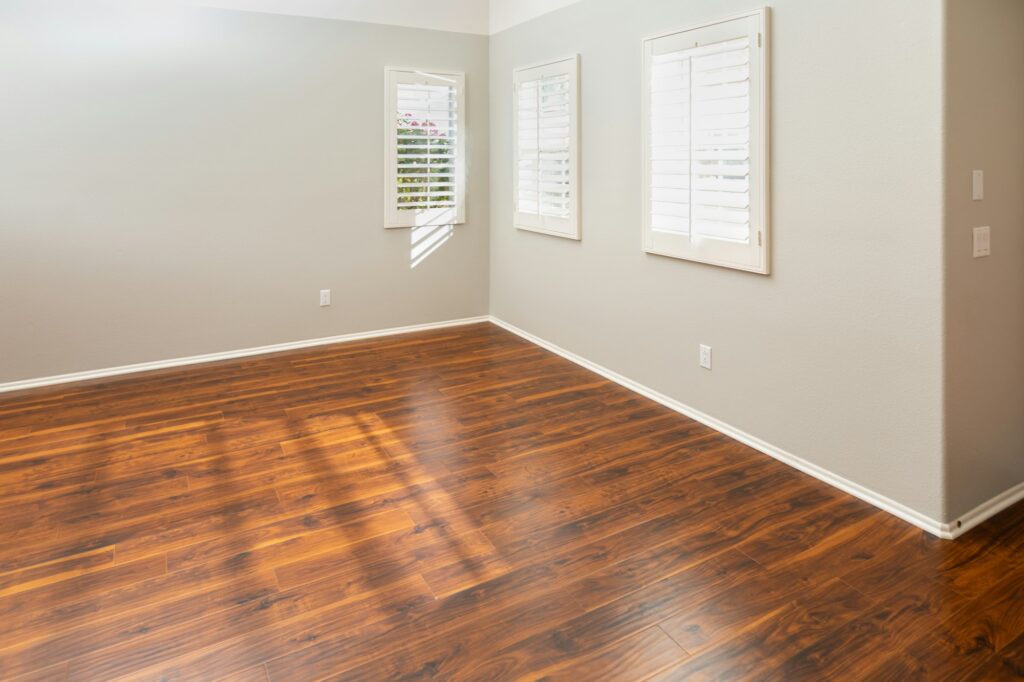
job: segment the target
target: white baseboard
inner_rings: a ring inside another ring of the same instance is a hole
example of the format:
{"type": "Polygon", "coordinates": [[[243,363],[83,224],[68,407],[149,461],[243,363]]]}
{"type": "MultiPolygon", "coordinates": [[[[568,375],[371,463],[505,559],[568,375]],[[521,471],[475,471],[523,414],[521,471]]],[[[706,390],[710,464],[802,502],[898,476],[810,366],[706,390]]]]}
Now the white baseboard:
{"type": "Polygon", "coordinates": [[[618,384],[712,428],[730,437],[873,505],[941,538],[952,539],[964,533],[1024,498],[1024,482],[1016,485],[963,515],[951,523],[939,522],[898,502],[866,488],[702,412],[495,317],[485,315],[474,317],[384,329],[164,360],[11,382],[0,384],[1,393],[156,370],[312,347],[470,324],[488,321],[618,384]]]}
{"type": "Polygon", "coordinates": [[[945,524],[950,531],[953,538],[964,533],[1020,501],[1024,499],[1024,482],[1021,482],[964,514],[951,524],[945,524]]]}
{"type": "Polygon", "coordinates": [[[291,342],[150,362],[23,380],[0,384],[0,393],[116,376],[121,375],[245,357],[367,339],[464,325],[489,321],[489,315],[399,327],[291,342]]]}
{"type": "Polygon", "coordinates": [[[847,479],[678,401],[495,317],[491,316],[491,322],[535,344],[553,352],[620,385],[663,405],[839,489],[879,508],[940,538],[953,539],[1018,501],[1024,498],[1024,482],[985,503],[951,523],[940,522],[898,502],[847,479]]]}

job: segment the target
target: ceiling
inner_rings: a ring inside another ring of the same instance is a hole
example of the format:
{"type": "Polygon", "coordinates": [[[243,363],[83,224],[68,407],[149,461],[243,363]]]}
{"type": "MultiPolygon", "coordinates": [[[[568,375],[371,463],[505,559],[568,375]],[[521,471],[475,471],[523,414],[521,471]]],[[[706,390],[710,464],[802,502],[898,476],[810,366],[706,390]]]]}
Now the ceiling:
{"type": "Polygon", "coordinates": [[[481,34],[492,34],[579,0],[312,0],[190,0],[193,4],[227,9],[359,21],[481,34]]]}

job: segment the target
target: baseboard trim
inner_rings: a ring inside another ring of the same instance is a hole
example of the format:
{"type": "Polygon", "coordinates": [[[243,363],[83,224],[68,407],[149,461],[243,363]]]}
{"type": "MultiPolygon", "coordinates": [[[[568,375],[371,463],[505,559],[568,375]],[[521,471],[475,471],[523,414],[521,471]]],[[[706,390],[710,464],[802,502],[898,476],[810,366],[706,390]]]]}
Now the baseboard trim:
{"type": "Polygon", "coordinates": [[[687,405],[498,318],[490,315],[472,317],[347,334],[157,361],[17,381],[0,384],[0,393],[25,390],[63,384],[273,353],[485,322],[490,322],[597,374],[705,425],[849,494],[859,498],[940,538],[954,539],[1024,498],[1024,482],[1019,483],[961,516],[951,523],[940,522],[882,495],[687,405]]]}
{"type": "Polygon", "coordinates": [[[963,515],[956,521],[945,525],[954,538],[964,533],[1020,501],[1024,500],[1024,482],[1021,482],[971,510],[963,515]]]}
{"type": "Polygon", "coordinates": [[[940,538],[953,539],[1024,496],[1024,484],[983,505],[974,511],[969,526],[967,516],[960,518],[960,525],[942,523],[898,502],[858,484],[698,410],[528,332],[491,315],[492,323],[622,386],[701,423],[834,487],[869,503],[940,538]]]}
{"type": "Polygon", "coordinates": [[[383,329],[262,346],[165,360],[140,363],[115,367],[17,381],[0,384],[0,393],[30,389],[82,381],[112,377],[128,374],[185,366],[313,347],[457,326],[490,321],[489,315],[383,329]]]}

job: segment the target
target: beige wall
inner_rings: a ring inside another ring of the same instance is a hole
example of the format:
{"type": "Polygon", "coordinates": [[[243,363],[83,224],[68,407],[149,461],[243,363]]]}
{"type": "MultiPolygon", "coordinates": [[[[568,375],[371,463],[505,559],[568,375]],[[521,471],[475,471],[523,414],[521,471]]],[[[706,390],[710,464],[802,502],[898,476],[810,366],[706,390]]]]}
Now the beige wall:
{"type": "Polygon", "coordinates": [[[488,100],[487,37],[367,24],[209,9],[184,9],[157,16],[152,2],[134,13],[92,0],[2,0],[0,12],[0,382],[476,315],[487,313],[488,100]],[[470,161],[468,224],[456,227],[453,237],[413,270],[409,230],[383,229],[383,70],[386,64],[466,70],[470,161]],[[318,290],[332,288],[334,306],[318,308],[318,290]]]}
{"type": "Polygon", "coordinates": [[[748,9],[742,0],[642,0],[643,11],[624,12],[621,0],[582,0],[488,38],[387,26],[207,9],[181,9],[158,19],[96,0],[2,0],[0,12],[0,382],[482,314],[488,312],[938,521],[951,521],[1024,479],[1024,4],[1018,0],[777,0],[773,4],[773,275],[765,277],[644,254],[640,248],[639,45],[642,37],[748,9]],[[409,230],[383,230],[383,67],[388,64],[464,70],[467,74],[470,167],[468,223],[414,269],[409,230]],[[581,55],[583,241],[579,243],[516,230],[511,226],[511,69],[575,52],[581,55]],[[992,225],[993,256],[971,259],[970,227],[992,225]],[[970,170],[986,170],[986,201],[970,201],[970,170]],[[700,342],[714,346],[714,372],[696,366],[700,342]],[[320,288],[334,289],[333,307],[316,306],[320,288]]]}
{"type": "Polygon", "coordinates": [[[640,56],[643,37],[750,9],[746,0],[645,0],[628,12],[620,0],[584,0],[491,37],[491,310],[494,315],[937,520],[944,514],[942,475],[942,5],[928,0],[776,0],[773,6],[773,275],[766,277],[642,253],[640,234],[640,56]],[[515,230],[511,223],[511,80],[513,68],[576,52],[581,55],[582,157],[582,239],[581,243],[515,230]],[[714,347],[714,371],[698,368],[698,344],[714,347]]]}
{"type": "Polygon", "coordinates": [[[946,407],[946,517],[951,520],[1024,480],[1024,3],[1019,0],[948,0],[946,48],[946,258],[946,314],[945,337],[947,394],[946,407]],[[971,228],[987,224],[992,230],[992,256],[980,259],[972,258],[971,228]],[[971,200],[971,170],[985,171],[985,199],[979,203],[971,200]]]}

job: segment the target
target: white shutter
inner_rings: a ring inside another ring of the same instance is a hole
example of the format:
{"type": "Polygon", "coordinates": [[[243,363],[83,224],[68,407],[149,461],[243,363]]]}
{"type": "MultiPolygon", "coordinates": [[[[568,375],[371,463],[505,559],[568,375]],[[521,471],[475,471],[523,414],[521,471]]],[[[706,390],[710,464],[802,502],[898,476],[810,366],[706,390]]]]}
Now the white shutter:
{"type": "Polygon", "coordinates": [[[452,224],[464,222],[465,146],[464,77],[460,74],[427,73],[409,70],[388,69],[387,74],[387,89],[388,99],[386,112],[387,158],[386,225],[392,227],[452,224]]]}
{"type": "Polygon", "coordinates": [[[519,69],[514,72],[514,125],[515,165],[513,178],[514,224],[521,229],[577,239],[579,235],[577,179],[578,119],[578,58],[574,57],[534,67],[519,69]]]}
{"type": "Polygon", "coordinates": [[[764,273],[768,270],[767,252],[766,19],[766,10],[645,41],[644,98],[645,187],[644,246],[649,252],[764,273]]]}

